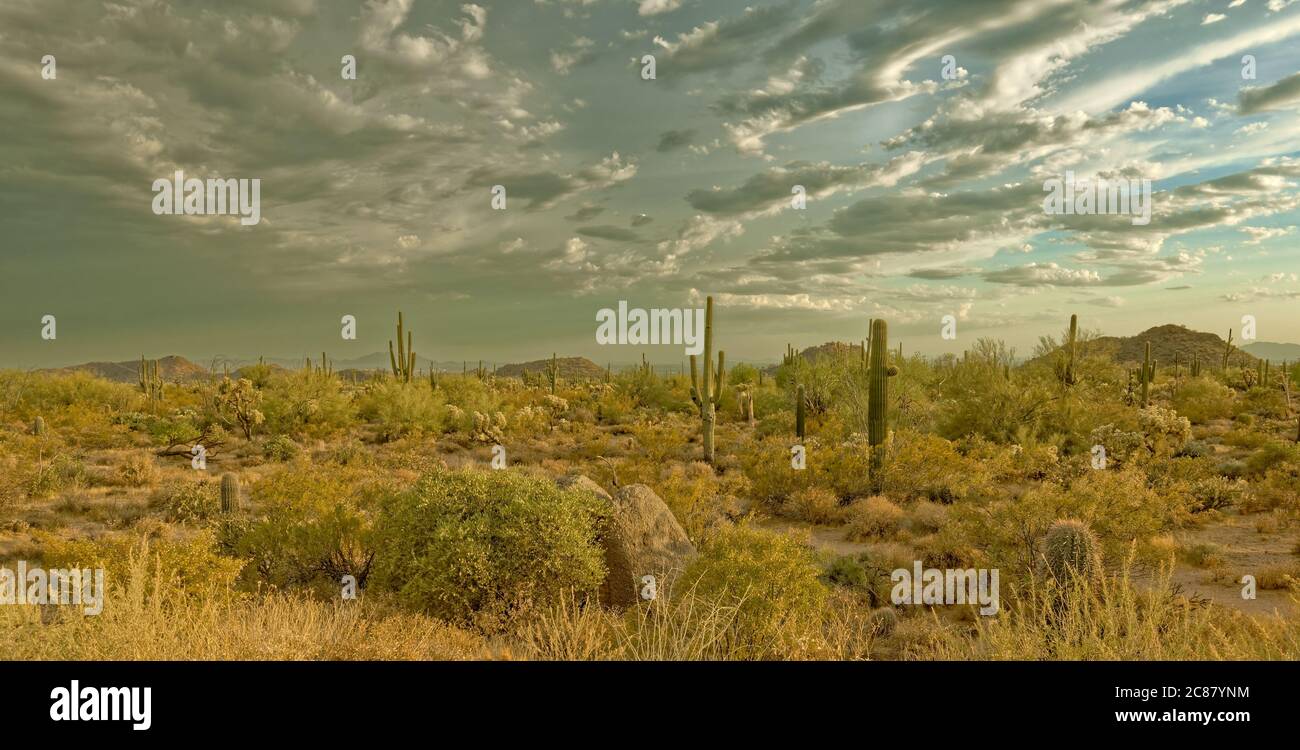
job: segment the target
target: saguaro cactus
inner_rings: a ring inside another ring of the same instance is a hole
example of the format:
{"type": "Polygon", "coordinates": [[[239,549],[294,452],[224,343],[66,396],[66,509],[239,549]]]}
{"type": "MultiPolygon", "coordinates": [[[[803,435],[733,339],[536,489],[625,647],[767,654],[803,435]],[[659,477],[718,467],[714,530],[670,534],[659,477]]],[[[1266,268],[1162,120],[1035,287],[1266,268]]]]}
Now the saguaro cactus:
{"type": "Polygon", "coordinates": [[[1155,368],[1154,364],[1151,359],[1151,344],[1149,341],[1145,343],[1144,362],[1141,371],[1141,404],[1142,408],[1146,408],[1149,403],[1149,388],[1151,383],[1154,378],[1155,368]]]}
{"type": "Polygon", "coordinates": [[[405,344],[403,338],[403,316],[399,310],[397,325],[397,342],[395,351],[393,340],[389,342],[390,363],[394,376],[404,382],[411,382],[415,367],[415,354],[413,350],[413,336],[410,331],[406,331],[405,344]]]}
{"type": "Polygon", "coordinates": [[[163,382],[159,372],[159,364],[158,360],[148,361],[142,354],[139,369],[139,384],[142,393],[146,395],[150,411],[155,413],[162,399],[163,389],[163,382]]]}
{"type": "Polygon", "coordinates": [[[1190,366],[1190,375],[1193,377],[1200,377],[1200,367],[1199,354],[1194,355],[1190,366]]]}
{"type": "Polygon", "coordinates": [[[706,303],[703,379],[701,382],[697,376],[696,355],[690,355],[691,387],[691,398],[694,404],[699,407],[702,424],[702,436],[704,460],[710,464],[714,463],[714,427],[717,407],[720,403],[725,381],[725,352],[719,350],[716,373],[713,368],[713,297],[707,296],[706,303]]]}
{"type": "Polygon", "coordinates": [[[1062,376],[1063,382],[1067,385],[1074,385],[1077,381],[1075,365],[1077,346],[1077,330],[1078,322],[1076,314],[1071,314],[1068,338],[1066,345],[1065,359],[1062,376]]]}
{"type": "Polygon", "coordinates": [[[556,392],[559,373],[558,357],[554,352],[551,361],[547,364],[546,369],[550,392],[553,396],[556,392]]]}
{"type": "Polygon", "coordinates": [[[868,440],[872,450],[871,464],[873,480],[879,490],[881,478],[880,474],[883,462],[883,448],[888,436],[888,378],[897,374],[898,369],[888,364],[888,338],[886,321],[880,319],[872,320],[870,351],[870,366],[868,376],[868,440]]]}
{"type": "Polygon", "coordinates": [[[1225,372],[1228,368],[1229,358],[1234,348],[1232,343],[1233,335],[1232,329],[1230,327],[1228,334],[1223,360],[1222,368],[1225,372]]]}
{"type": "Polygon", "coordinates": [[[237,475],[230,473],[224,473],[221,478],[220,492],[222,513],[232,513],[238,510],[240,505],[240,484],[237,475]]]}
{"type": "Polygon", "coordinates": [[[801,442],[805,439],[806,402],[805,389],[803,385],[798,385],[796,389],[796,433],[798,438],[801,442]]]}

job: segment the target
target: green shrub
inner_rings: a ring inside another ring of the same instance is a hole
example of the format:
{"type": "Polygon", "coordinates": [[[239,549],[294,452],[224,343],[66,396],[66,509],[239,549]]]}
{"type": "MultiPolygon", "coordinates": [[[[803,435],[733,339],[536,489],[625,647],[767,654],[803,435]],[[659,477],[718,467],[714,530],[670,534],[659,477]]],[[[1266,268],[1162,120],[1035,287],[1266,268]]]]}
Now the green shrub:
{"type": "Polygon", "coordinates": [[[291,460],[299,455],[301,449],[292,439],[285,435],[277,435],[266,441],[263,447],[263,454],[268,460],[283,462],[291,460]]]}
{"type": "Polygon", "coordinates": [[[450,621],[494,629],[565,592],[579,595],[592,592],[603,582],[606,571],[597,538],[609,508],[591,493],[561,490],[551,482],[512,471],[438,470],[423,477],[413,489],[385,497],[376,530],[377,546],[373,585],[393,592],[404,605],[450,621]]]}
{"type": "Polygon", "coordinates": [[[253,485],[252,496],[260,514],[250,521],[237,519],[224,523],[220,535],[227,552],[251,561],[244,576],[275,587],[306,586],[321,592],[337,592],[343,575],[352,575],[364,587],[375,554],[371,539],[373,507],[377,496],[389,487],[350,467],[297,464],[290,465],[253,485]]]}
{"type": "Polygon", "coordinates": [[[437,391],[431,390],[426,383],[420,382],[405,383],[393,380],[385,380],[369,384],[359,403],[359,410],[362,417],[377,424],[380,439],[389,440],[408,435],[427,435],[438,434],[442,429],[443,409],[442,387],[437,391]]]}
{"type": "Polygon", "coordinates": [[[1186,417],[1194,424],[1203,424],[1216,419],[1223,419],[1232,416],[1233,406],[1233,393],[1231,389],[1215,380],[1205,377],[1189,379],[1179,386],[1172,399],[1174,409],[1180,414],[1186,417]]]}
{"type": "Polygon", "coordinates": [[[827,593],[811,550],[794,537],[740,525],[721,531],[685,570],[675,590],[736,607],[736,616],[727,634],[731,649],[743,658],[788,657],[814,645],[827,593]]]}
{"type": "Polygon", "coordinates": [[[180,522],[203,521],[216,517],[221,511],[219,485],[210,481],[173,481],[165,484],[154,493],[150,500],[151,506],[161,509],[169,520],[180,522]]]}

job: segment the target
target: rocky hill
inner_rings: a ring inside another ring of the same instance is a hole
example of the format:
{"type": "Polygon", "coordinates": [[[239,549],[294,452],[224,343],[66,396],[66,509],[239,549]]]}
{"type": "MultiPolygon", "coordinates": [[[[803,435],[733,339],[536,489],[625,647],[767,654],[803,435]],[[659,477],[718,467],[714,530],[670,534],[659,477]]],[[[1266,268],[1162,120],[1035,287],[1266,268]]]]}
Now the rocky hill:
{"type": "MultiPolygon", "coordinates": [[[[557,359],[561,378],[567,380],[588,380],[603,379],[606,369],[583,357],[568,357],[557,359]]],[[[497,376],[514,377],[522,377],[525,370],[531,375],[544,375],[551,363],[550,358],[522,363],[501,365],[496,372],[497,376]]]]}
{"type": "MultiPolygon", "coordinates": [[[[1185,365],[1198,357],[1203,367],[1218,368],[1221,364],[1226,343],[1223,337],[1213,333],[1194,331],[1180,325],[1167,324],[1152,328],[1131,337],[1103,336],[1093,341],[1092,345],[1107,353],[1119,363],[1139,363],[1144,359],[1145,345],[1149,340],[1152,348],[1152,357],[1162,365],[1171,365],[1177,360],[1185,365]]],[[[1237,348],[1237,342],[1234,337],[1234,349],[1229,361],[1231,366],[1253,366],[1258,362],[1256,357],[1237,348]]]]}
{"type": "Polygon", "coordinates": [[[1279,363],[1284,361],[1293,362],[1300,361],[1300,344],[1268,342],[1254,342],[1243,347],[1243,350],[1256,357],[1263,359],[1268,359],[1275,363],[1279,363]]]}
{"type": "MultiPolygon", "coordinates": [[[[84,372],[116,382],[127,383],[136,383],[139,379],[139,359],[116,362],[91,362],[60,368],[49,369],[39,371],[46,373],[61,373],[84,372]]],[[[175,355],[158,358],[159,374],[165,382],[183,382],[207,377],[210,373],[207,368],[194,363],[183,357],[175,355]]]]}

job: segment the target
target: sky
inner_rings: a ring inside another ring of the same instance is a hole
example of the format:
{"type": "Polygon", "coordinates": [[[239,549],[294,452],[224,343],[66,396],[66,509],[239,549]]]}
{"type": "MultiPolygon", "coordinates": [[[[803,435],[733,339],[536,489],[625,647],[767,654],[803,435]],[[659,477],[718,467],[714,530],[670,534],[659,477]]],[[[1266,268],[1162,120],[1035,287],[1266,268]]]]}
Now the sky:
{"type": "Polygon", "coordinates": [[[696,308],[713,295],[717,344],[731,361],[776,359],[792,344],[864,339],[869,318],[884,318],[909,353],[959,352],[983,335],[1004,340],[1025,356],[1041,334],[1058,334],[1076,312],[1083,327],[1125,336],[1168,322],[1224,334],[1252,314],[1259,340],[1300,342],[1300,152],[1300,1],[1266,0],[1054,2],[1050,0],[550,0],[464,3],[427,0],[113,0],[0,0],[0,367],[36,367],[181,354],[190,358],[329,355],[341,360],[386,350],[400,309],[422,358],[508,362],[574,354],[604,362],[681,362],[682,346],[597,345],[597,311],[603,308],[696,308]],[[154,182],[180,170],[188,177],[260,180],[260,222],[247,226],[236,216],[155,214],[154,182]],[[1047,213],[1044,187],[1067,176],[1150,181],[1150,217],[1047,213]],[[341,316],[356,316],[357,339],[341,338],[341,316]],[[56,318],[55,339],[42,338],[44,315],[56,318]],[[493,208],[493,186],[505,188],[505,209],[493,208]],[[956,321],[956,339],[942,337],[946,315],[956,321]],[[344,77],[344,55],[355,58],[355,79],[344,77]]]}

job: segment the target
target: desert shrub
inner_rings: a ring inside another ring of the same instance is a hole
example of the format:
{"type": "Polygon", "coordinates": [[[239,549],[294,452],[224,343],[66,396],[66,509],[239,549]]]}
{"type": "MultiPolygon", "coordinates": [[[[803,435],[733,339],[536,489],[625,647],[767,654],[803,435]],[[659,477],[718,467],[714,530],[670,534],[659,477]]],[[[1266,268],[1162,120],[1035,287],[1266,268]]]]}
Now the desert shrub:
{"type": "Polygon", "coordinates": [[[262,451],[265,458],[274,461],[285,462],[297,457],[301,451],[300,447],[292,439],[285,435],[276,435],[265,442],[262,451]]]}
{"type": "Polygon", "coordinates": [[[874,496],[853,503],[847,510],[847,537],[852,540],[859,541],[890,538],[900,530],[906,512],[885,497],[874,496]]]}
{"type": "Polygon", "coordinates": [[[145,596],[166,589],[169,593],[205,598],[229,591],[243,566],[243,561],[222,557],[215,549],[213,536],[206,531],[184,540],[153,539],[131,535],[69,540],[46,534],[39,539],[43,564],[50,568],[104,568],[106,588],[112,588],[128,578],[133,567],[139,561],[143,561],[152,576],[144,581],[145,596]]]}
{"type": "Polygon", "coordinates": [[[51,458],[27,463],[21,474],[20,484],[25,494],[31,499],[42,499],[50,497],[66,489],[82,487],[88,484],[88,474],[85,464],[79,457],[65,453],[58,453],[51,458]]]}
{"type": "Polygon", "coordinates": [[[795,490],[783,507],[783,513],[788,516],[817,524],[827,524],[836,522],[844,516],[844,510],[841,506],[837,494],[828,489],[814,486],[795,490]]]}
{"type": "Polygon", "coordinates": [[[1273,418],[1284,418],[1288,416],[1287,402],[1281,390],[1275,387],[1265,387],[1257,386],[1248,390],[1244,396],[1241,406],[1251,413],[1262,417],[1273,418]]]}
{"type": "Polygon", "coordinates": [[[1199,543],[1186,546],[1180,549],[1180,555],[1185,562],[1194,567],[1203,568],[1215,568],[1223,566],[1225,562],[1223,546],[1213,543],[1199,543]]]}
{"type": "Polygon", "coordinates": [[[1218,510],[1242,504],[1249,495],[1249,485],[1242,479],[1231,480],[1217,475],[1199,479],[1192,483],[1190,492],[1194,501],[1191,512],[1201,512],[1209,510],[1218,510]]]}
{"type": "Polygon", "coordinates": [[[1207,377],[1190,378],[1179,386],[1172,399],[1172,405],[1177,412],[1186,417],[1194,424],[1203,424],[1213,420],[1227,418],[1233,415],[1233,393],[1229,388],[1216,380],[1207,377]]]}
{"type": "Polygon", "coordinates": [[[978,554],[993,566],[1028,574],[1039,566],[1039,545],[1051,524],[1058,519],[1076,519],[1085,523],[1097,534],[1108,560],[1120,559],[1127,555],[1132,542],[1140,543],[1161,532],[1174,528],[1186,518],[1188,510],[1182,496],[1159,492],[1148,487],[1144,473],[1134,468],[1089,471],[1069,483],[1047,482],[1029,489],[1018,498],[999,498],[983,503],[957,504],[950,511],[951,524],[946,530],[963,539],[979,540],[978,554]]]}
{"type": "Polygon", "coordinates": [[[720,532],[684,571],[675,589],[735,607],[736,617],[726,635],[730,645],[741,658],[787,658],[815,645],[816,635],[827,592],[820,580],[820,570],[810,550],[796,538],[741,525],[720,532]]]}
{"type": "Polygon", "coordinates": [[[938,436],[907,431],[901,431],[894,434],[892,442],[886,448],[880,483],[883,494],[902,500],[925,499],[948,503],[963,499],[987,490],[989,484],[986,469],[978,462],[960,454],[950,442],[938,436]]]}
{"type": "Polygon", "coordinates": [[[373,585],[394,592],[403,605],[452,621],[493,629],[564,592],[587,593],[599,586],[606,573],[597,537],[609,508],[591,493],[562,490],[549,481],[512,471],[434,471],[421,479],[413,489],[384,497],[376,531],[377,546],[373,585]]]}
{"type": "Polygon", "coordinates": [[[244,576],[251,582],[262,582],[276,587],[305,586],[321,592],[336,592],[342,576],[353,575],[361,587],[366,584],[375,553],[372,541],[372,510],[378,495],[389,487],[361,471],[341,466],[316,466],[296,462],[256,483],[251,492],[260,513],[253,519],[233,519],[222,525],[221,540],[227,552],[250,561],[244,576]]]}
{"type": "Polygon", "coordinates": [[[719,475],[707,464],[696,461],[686,464],[673,462],[661,467],[657,479],[647,482],[664,501],[692,540],[702,540],[725,517],[734,513],[739,497],[744,495],[748,484],[743,475],[736,472],[719,475]]]}
{"type": "Polygon", "coordinates": [[[221,507],[219,484],[209,481],[182,481],[170,481],[154,492],[150,499],[150,505],[161,510],[169,520],[180,522],[204,521],[215,517],[220,513],[221,507]]]}
{"type": "Polygon", "coordinates": [[[153,456],[148,453],[133,453],[127,456],[118,468],[117,475],[122,484],[132,487],[140,487],[152,485],[158,480],[159,471],[153,456]]]}
{"type": "Polygon", "coordinates": [[[830,582],[838,585],[859,588],[867,588],[869,581],[868,574],[864,565],[854,556],[845,555],[837,557],[832,563],[826,575],[826,579],[830,582]]]}
{"type": "Polygon", "coordinates": [[[943,528],[946,523],[948,512],[947,506],[932,502],[917,502],[912,506],[908,520],[908,526],[916,533],[931,533],[936,532],[943,528]]]}
{"type": "MultiPolygon", "coordinates": [[[[368,385],[358,404],[360,416],[377,424],[380,439],[389,440],[404,436],[437,434],[442,428],[443,386],[436,391],[421,382],[405,383],[394,380],[382,380],[368,385]]],[[[465,379],[448,379],[443,382],[458,382],[465,379]]]]}
{"type": "Polygon", "coordinates": [[[342,384],[337,377],[314,370],[303,369],[270,377],[261,387],[263,391],[262,411],[269,431],[278,435],[325,437],[347,430],[354,417],[354,405],[350,396],[344,393],[342,384]]]}
{"type": "Polygon", "coordinates": [[[1262,476],[1270,469],[1285,467],[1295,467],[1300,466],[1300,447],[1296,444],[1271,441],[1246,459],[1246,474],[1256,477],[1262,476]]]}

